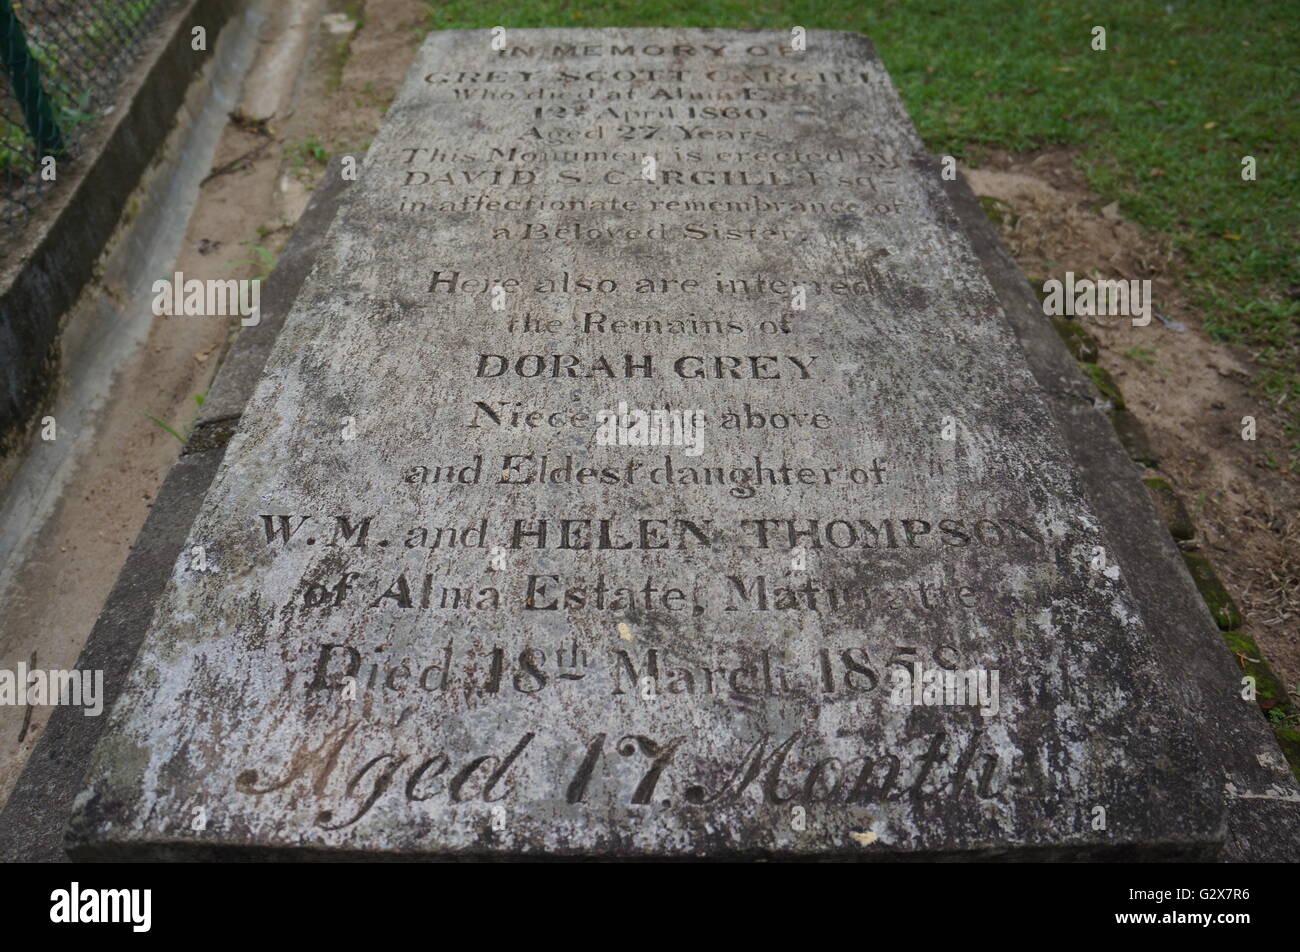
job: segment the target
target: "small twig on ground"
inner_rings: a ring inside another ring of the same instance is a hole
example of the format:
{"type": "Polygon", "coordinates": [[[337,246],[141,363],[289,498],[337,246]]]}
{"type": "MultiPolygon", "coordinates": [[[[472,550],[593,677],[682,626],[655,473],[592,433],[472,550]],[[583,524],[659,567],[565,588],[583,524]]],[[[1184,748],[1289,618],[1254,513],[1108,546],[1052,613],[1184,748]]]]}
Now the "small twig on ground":
{"type": "Polygon", "coordinates": [[[260,157],[273,140],[267,139],[250,151],[215,168],[201,181],[200,188],[216,177],[249,167],[254,160],[260,157]]]}

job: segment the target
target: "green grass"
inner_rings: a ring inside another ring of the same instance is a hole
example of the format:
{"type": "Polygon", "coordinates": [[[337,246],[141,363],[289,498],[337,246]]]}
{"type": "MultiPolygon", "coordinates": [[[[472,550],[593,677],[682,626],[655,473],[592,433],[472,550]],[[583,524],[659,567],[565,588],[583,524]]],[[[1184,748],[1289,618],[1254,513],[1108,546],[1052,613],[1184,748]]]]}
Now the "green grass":
{"type": "Polygon", "coordinates": [[[1057,145],[1076,148],[1081,169],[1104,202],[1117,200],[1125,217],[1168,236],[1187,264],[1181,276],[1211,337],[1246,348],[1257,364],[1257,392],[1287,416],[1293,468],[1300,465],[1300,111],[1300,18],[1295,0],[1095,0],[944,2],[940,0],[769,2],[762,0],[671,0],[587,3],[533,0],[526,4],[488,0],[431,1],[428,28],[667,26],[788,29],[792,26],[864,32],[873,39],[930,150],[968,158],[985,146],[1024,152],[1057,145]],[[1241,180],[1241,159],[1248,154],[1257,160],[1257,181],[1241,180]],[[1094,25],[1107,28],[1107,51],[1089,48],[1094,25]]]}
{"type": "MultiPolygon", "coordinates": [[[[256,280],[266,280],[274,270],[277,256],[266,247],[250,241],[240,242],[241,247],[246,247],[250,249],[251,257],[233,262],[228,266],[232,269],[246,267],[252,270],[256,280]]],[[[259,236],[263,238],[272,233],[272,229],[258,228],[259,236]]]]}
{"type": "Polygon", "coordinates": [[[288,163],[290,172],[297,178],[309,177],[309,164],[323,167],[328,164],[330,154],[328,150],[315,135],[310,135],[306,140],[287,146],[285,150],[285,158],[288,163]]]}
{"type": "MultiPolygon", "coordinates": [[[[183,433],[155,416],[147,415],[149,420],[175,438],[183,445],[187,442],[198,419],[197,415],[187,423],[183,425],[183,433]]],[[[195,394],[193,398],[200,411],[206,399],[206,394],[195,394]]]]}
{"type": "Polygon", "coordinates": [[[1120,351],[1121,355],[1130,359],[1153,367],[1157,362],[1155,357],[1156,351],[1150,348],[1132,347],[1120,351]]]}

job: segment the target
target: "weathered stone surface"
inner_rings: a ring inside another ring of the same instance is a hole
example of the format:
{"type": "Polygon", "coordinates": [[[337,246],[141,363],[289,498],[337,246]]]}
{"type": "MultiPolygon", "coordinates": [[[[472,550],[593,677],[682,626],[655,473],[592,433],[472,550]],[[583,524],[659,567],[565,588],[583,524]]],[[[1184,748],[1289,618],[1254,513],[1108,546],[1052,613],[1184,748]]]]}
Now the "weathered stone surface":
{"type": "Polygon", "coordinates": [[[1266,666],[1240,662],[1240,652],[1257,659],[1258,652],[1234,643],[1241,632],[1220,633],[1159,513],[1138,487],[1138,476],[1103,407],[1094,403],[1095,394],[1044,315],[1040,300],[989,223],[974,194],[960,176],[944,187],[997,295],[1078,470],[1085,499],[1109,536],[1119,565],[1138,568],[1126,575],[1149,635],[1169,699],[1182,715],[1186,730],[1222,782],[1226,827],[1220,859],[1227,862],[1294,862],[1300,859],[1300,790],[1278,746],[1285,739],[1275,736],[1256,703],[1242,696],[1242,674],[1255,674],[1263,699],[1266,666]],[[1225,640],[1238,657],[1224,650],[1225,640]]]}
{"type": "Polygon", "coordinates": [[[1119,438],[1132,460],[1145,467],[1156,467],[1159,463],[1159,458],[1152,447],[1145,428],[1135,414],[1127,410],[1115,410],[1112,415],[1112,422],[1119,438]]]}
{"type": "Polygon", "coordinates": [[[500,55],[481,31],[431,35],[327,238],[191,532],[207,570],[182,557],[89,773],[70,835],[75,856],[196,855],[228,849],[270,855],[496,856],[500,855],[1211,856],[1222,836],[1222,796],[1159,686],[1148,635],[1000,307],[871,45],[853,34],[814,33],[798,55],[783,34],[631,30],[512,31],[500,55]],[[620,406],[703,412],[699,447],[603,445],[593,418],[620,406]],[[999,675],[996,707],[894,703],[895,673],[915,666],[999,675]]]}
{"type": "Polygon", "coordinates": [[[1180,497],[1167,480],[1157,477],[1151,477],[1143,480],[1149,491],[1150,496],[1165,522],[1173,538],[1180,541],[1189,541],[1195,538],[1196,532],[1195,525],[1180,497]]]}

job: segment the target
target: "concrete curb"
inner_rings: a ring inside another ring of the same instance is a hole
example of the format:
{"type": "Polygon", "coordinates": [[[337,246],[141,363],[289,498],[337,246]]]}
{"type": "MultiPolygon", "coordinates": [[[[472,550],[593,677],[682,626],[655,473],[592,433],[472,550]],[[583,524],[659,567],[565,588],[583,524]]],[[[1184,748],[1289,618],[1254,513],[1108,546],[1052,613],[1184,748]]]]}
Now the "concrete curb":
{"type": "MultiPolygon", "coordinates": [[[[172,574],[191,525],[222,460],[228,440],[315,257],[315,248],[333,219],[346,185],[335,161],[328,170],[284,250],[261,298],[261,323],[241,331],[216,377],[204,414],[179,460],[173,465],[76,664],[76,669],[104,671],[105,716],[118,696],[152,618],[155,605],[172,574]]],[[[53,713],[0,815],[0,862],[64,862],[63,834],[90,755],[109,718],[84,716],[78,707],[54,707],[53,713]]]]}

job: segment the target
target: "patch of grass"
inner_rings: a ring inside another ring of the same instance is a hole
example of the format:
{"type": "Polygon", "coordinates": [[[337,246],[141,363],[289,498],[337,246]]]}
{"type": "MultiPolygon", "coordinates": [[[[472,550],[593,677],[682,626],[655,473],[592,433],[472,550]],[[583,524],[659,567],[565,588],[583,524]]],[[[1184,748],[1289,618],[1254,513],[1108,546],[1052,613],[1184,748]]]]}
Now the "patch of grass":
{"type": "Polygon", "coordinates": [[[1120,351],[1121,355],[1137,362],[1152,366],[1156,364],[1155,356],[1156,352],[1154,349],[1134,346],[1120,351]]]}
{"type": "Polygon", "coordinates": [[[330,157],[330,152],[314,134],[302,141],[286,147],[284,154],[291,174],[300,179],[309,176],[309,166],[323,167],[327,165],[330,157]]]}
{"type": "Polygon", "coordinates": [[[273,271],[276,263],[276,256],[265,246],[254,244],[250,241],[240,243],[241,247],[249,247],[252,257],[230,263],[230,268],[237,268],[241,266],[247,266],[253,269],[255,278],[262,280],[266,279],[273,271]]]}
{"type": "Polygon", "coordinates": [[[873,39],[929,149],[966,158],[983,146],[1022,152],[1053,146],[1075,147],[1085,176],[1106,204],[1117,200],[1125,217],[1168,236],[1188,265],[1182,275],[1207,332],[1216,339],[1247,348],[1258,366],[1255,384],[1261,397],[1285,412],[1293,467],[1300,465],[1300,165],[1295,160],[1300,141],[1296,86],[1300,80],[1300,39],[1294,2],[1287,0],[1102,0],[1084,5],[1066,0],[984,0],[972,4],[955,0],[638,0],[625,3],[536,0],[526,5],[498,0],[438,0],[429,4],[428,29],[507,27],[700,26],[789,30],[792,25],[863,32],[873,39]],[[1107,50],[1091,50],[1092,27],[1106,27],[1107,50]],[[1257,180],[1242,181],[1242,158],[1256,158],[1257,180]]]}
{"type": "MultiPolygon", "coordinates": [[[[195,424],[198,419],[197,415],[183,427],[183,433],[156,417],[149,415],[148,419],[175,438],[183,445],[187,442],[195,424]]],[[[205,394],[197,394],[193,398],[197,407],[200,411],[205,401],[205,394]]]]}
{"type": "Polygon", "coordinates": [[[365,3],[361,0],[349,0],[344,4],[343,11],[348,17],[356,23],[356,31],[363,30],[366,24],[365,13],[365,3]]]}
{"type": "Polygon", "coordinates": [[[351,46],[354,36],[365,27],[365,4],[360,0],[352,0],[344,5],[342,10],[328,16],[326,20],[337,17],[345,18],[352,23],[352,29],[336,34],[331,31],[330,36],[334,38],[326,51],[326,83],[329,89],[336,91],[342,87],[344,71],[351,56],[351,46]]]}

